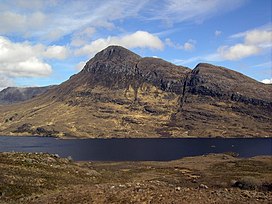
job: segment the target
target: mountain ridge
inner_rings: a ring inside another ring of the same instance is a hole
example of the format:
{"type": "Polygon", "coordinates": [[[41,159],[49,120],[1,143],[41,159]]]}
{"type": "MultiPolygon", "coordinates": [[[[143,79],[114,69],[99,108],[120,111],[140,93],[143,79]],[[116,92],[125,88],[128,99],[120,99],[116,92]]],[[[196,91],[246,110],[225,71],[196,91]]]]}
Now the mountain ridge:
{"type": "Polygon", "coordinates": [[[21,102],[31,99],[39,95],[44,93],[50,89],[51,89],[55,86],[53,85],[49,86],[39,87],[8,87],[0,91],[0,104],[9,104],[21,102]]]}
{"type": "Polygon", "coordinates": [[[29,134],[48,135],[63,137],[69,136],[102,138],[113,137],[193,137],[200,136],[204,137],[267,136],[272,136],[269,125],[271,121],[270,111],[272,107],[271,92],[271,86],[260,83],[240,73],[226,68],[204,63],[200,63],[192,70],[186,67],[178,66],[160,59],[140,56],[120,46],[109,46],[90,59],[79,73],[73,76],[68,80],[28,102],[24,102],[21,106],[0,107],[0,121],[6,121],[13,116],[12,121],[2,122],[0,132],[10,135],[25,135],[29,134]]]}

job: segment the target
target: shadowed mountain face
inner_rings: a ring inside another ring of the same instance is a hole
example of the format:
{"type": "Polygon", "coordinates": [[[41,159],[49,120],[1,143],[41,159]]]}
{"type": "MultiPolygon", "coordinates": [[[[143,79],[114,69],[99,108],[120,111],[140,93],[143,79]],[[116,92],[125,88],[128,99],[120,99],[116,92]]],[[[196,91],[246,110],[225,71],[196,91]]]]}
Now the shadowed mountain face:
{"type": "Polygon", "coordinates": [[[48,90],[54,87],[52,86],[47,86],[45,87],[27,87],[23,88],[15,87],[9,87],[0,91],[0,104],[8,104],[20,102],[28,100],[33,98],[39,95],[44,93],[48,90]]]}
{"type": "Polygon", "coordinates": [[[0,132],[9,135],[27,135],[31,134],[44,135],[87,137],[156,137],[219,136],[224,137],[247,136],[272,136],[270,129],[272,101],[271,96],[272,86],[263,84],[232,70],[208,64],[200,64],[193,70],[181,66],[177,66],[158,58],[143,58],[122,47],[116,46],[111,46],[98,53],[87,63],[80,73],[73,76],[67,81],[28,102],[18,105],[0,107],[0,132]]]}

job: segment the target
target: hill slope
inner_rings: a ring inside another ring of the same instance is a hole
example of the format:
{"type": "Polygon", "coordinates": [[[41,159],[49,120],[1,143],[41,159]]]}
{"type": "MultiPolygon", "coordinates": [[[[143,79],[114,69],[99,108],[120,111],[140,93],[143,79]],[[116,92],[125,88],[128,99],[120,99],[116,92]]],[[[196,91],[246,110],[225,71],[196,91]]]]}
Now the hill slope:
{"type": "Polygon", "coordinates": [[[8,135],[42,135],[67,136],[104,138],[109,137],[168,137],[209,136],[233,137],[238,136],[272,136],[270,129],[272,101],[271,96],[272,86],[263,84],[232,70],[208,64],[199,64],[192,70],[185,67],[174,65],[161,59],[151,58],[143,58],[122,47],[116,46],[111,46],[94,55],[95,57],[88,61],[82,71],[60,85],[55,87],[42,95],[22,104],[0,107],[0,133],[8,135]]]}

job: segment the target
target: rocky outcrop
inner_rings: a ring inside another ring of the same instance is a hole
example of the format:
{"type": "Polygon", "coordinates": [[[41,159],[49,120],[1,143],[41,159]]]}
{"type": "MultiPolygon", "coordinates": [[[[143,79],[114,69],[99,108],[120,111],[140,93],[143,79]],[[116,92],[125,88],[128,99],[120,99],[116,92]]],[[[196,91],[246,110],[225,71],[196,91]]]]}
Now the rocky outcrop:
{"type": "Polygon", "coordinates": [[[49,137],[56,137],[59,133],[58,131],[52,130],[47,130],[46,128],[42,127],[33,127],[33,125],[28,123],[26,123],[22,125],[17,128],[14,132],[15,133],[28,133],[32,135],[44,136],[49,137]]]}
{"type": "Polygon", "coordinates": [[[189,92],[196,95],[204,95],[219,98],[225,100],[229,100],[249,104],[263,106],[268,108],[272,108],[272,103],[271,99],[272,87],[271,85],[266,85],[256,81],[240,73],[222,67],[209,64],[200,63],[196,67],[191,73],[188,81],[186,85],[189,92]]]}
{"type": "MultiPolygon", "coordinates": [[[[91,87],[99,86],[104,86],[113,89],[126,89],[130,86],[134,89],[136,96],[139,89],[146,83],[153,85],[163,91],[170,92],[186,97],[185,93],[215,97],[220,99],[233,101],[256,105],[265,106],[269,108],[272,107],[271,96],[272,86],[263,84],[252,79],[242,74],[226,68],[209,64],[200,63],[192,70],[186,67],[178,66],[157,58],[142,58],[134,53],[120,46],[111,46],[106,49],[98,53],[95,57],[88,61],[81,72],[59,87],[59,89],[72,91],[77,86],[84,83],[91,87]]],[[[66,91],[63,95],[67,95],[66,91]]]]}

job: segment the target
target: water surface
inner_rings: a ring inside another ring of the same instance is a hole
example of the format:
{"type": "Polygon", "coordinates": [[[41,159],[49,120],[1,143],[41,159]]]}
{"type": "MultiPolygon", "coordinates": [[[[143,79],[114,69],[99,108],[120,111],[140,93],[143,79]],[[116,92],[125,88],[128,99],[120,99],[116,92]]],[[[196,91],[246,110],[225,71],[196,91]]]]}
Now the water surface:
{"type": "Polygon", "coordinates": [[[157,161],[166,161],[173,160],[188,156],[194,156],[212,153],[237,152],[242,157],[250,157],[260,155],[272,155],[272,138],[233,138],[229,139],[213,138],[199,138],[169,139],[165,138],[161,139],[73,139],[65,140],[47,137],[16,137],[0,136],[0,152],[14,151],[17,152],[44,152],[57,154],[63,157],[71,156],[74,160],[87,161],[146,161],[150,160],[157,161]]]}

